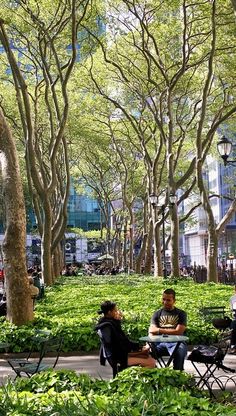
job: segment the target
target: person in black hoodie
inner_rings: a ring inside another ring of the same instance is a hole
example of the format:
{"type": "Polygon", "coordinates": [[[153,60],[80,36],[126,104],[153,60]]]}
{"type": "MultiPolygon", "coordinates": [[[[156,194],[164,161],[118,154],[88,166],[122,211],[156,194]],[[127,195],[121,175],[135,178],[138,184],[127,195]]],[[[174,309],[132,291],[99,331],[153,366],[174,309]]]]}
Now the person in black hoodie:
{"type": "Polygon", "coordinates": [[[122,329],[121,324],[122,314],[118,309],[116,303],[108,300],[101,303],[101,309],[97,312],[104,315],[99,320],[95,328],[98,333],[99,330],[103,345],[100,351],[100,363],[104,366],[107,359],[112,367],[118,362],[121,370],[133,365],[138,365],[150,368],[154,368],[156,364],[155,360],[149,355],[149,351],[147,347],[140,348],[138,342],[133,341],[128,338],[122,329]]]}

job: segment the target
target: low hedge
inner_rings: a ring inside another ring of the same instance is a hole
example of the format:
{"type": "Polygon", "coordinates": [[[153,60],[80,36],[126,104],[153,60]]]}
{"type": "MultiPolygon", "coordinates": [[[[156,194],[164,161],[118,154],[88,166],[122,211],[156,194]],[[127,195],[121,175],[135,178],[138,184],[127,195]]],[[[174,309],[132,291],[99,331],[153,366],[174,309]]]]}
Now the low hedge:
{"type": "MultiPolygon", "coordinates": [[[[137,340],[142,336],[146,335],[153,312],[161,306],[161,295],[164,288],[171,287],[175,289],[177,295],[176,306],[185,310],[188,315],[188,335],[190,344],[205,343],[210,343],[216,340],[217,332],[211,325],[205,323],[199,313],[199,308],[212,305],[222,305],[227,307],[233,289],[229,286],[211,283],[207,284],[196,284],[192,281],[183,281],[169,278],[165,281],[148,276],[134,276],[120,275],[116,276],[103,276],[62,278],[52,287],[46,289],[46,295],[44,299],[37,303],[34,323],[17,328],[1,318],[0,333],[1,342],[7,341],[10,345],[9,352],[18,352],[27,350],[36,329],[48,329],[55,335],[62,335],[64,339],[63,352],[80,351],[90,351],[99,348],[99,341],[94,331],[94,327],[98,318],[97,311],[102,301],[109,299],[115,300],[124,313],[124,329],[132,339],[137,340]]],[[[35,342],[35,349],[39,348],[35,342]]]]}
{"type": "Polygon", "coordinates": [[[86,375],[77,375],[71,371],[62,370],[55,372],[51,370],[35,375],[30,379],[21,379],[13,383],[9,381],[4,387],[0,388],[1,416],[23,416],[36,414],[40,416],[148,416],[180,416],[184,415],[199,416],[235,416],[235,407],[229,403],[224,404],[213,402],[194,386],[192,376],[168,368],[151,370],[134,367],[123,371],[116,379],[110,381],[94,380],[86,375]]]}

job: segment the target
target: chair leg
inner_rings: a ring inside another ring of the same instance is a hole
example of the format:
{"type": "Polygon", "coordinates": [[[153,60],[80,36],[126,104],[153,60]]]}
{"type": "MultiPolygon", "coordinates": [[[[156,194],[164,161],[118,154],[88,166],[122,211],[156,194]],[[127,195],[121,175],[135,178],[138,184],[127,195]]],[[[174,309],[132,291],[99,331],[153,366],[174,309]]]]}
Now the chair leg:
{"type": "Polygon", "coordinates": [[[117,365],[113,365],[112,368],[113,378],[115,378],[118,373],[118,365],[116,364],[117,365]]]}
{"type": "Polygon", "coordinates": [[[215,370],[218,368],[218,365],[214,363],[210,364],[206,363],[202,363],[200,364],[204,364],[206,368],[205,369],[203,373],[202,374],[196,365],[192,360],[191,362],[196,371],[199,376],[199,380],[197,384],[197,387],[202,388],[206,386],[209,392],[210,396],[216,398],[216,397],[213,392],[213,388],[212,387],[214,383],[215,382],[222,391],[225,390],[224,386],[220,380],[214,375],[215,370]],[[211,379],[214,381],[210,382],[210,380],[211,379]]]}

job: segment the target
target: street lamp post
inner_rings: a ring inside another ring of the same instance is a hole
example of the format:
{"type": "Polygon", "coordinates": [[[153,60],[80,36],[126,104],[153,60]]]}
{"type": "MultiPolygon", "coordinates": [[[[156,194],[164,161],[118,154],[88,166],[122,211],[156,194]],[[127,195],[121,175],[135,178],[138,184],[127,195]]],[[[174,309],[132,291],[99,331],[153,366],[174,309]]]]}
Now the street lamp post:
{"type": "MultiPolygon", "coordinates": [[[[219,154],[223,160],[224,164],[224,166],[236,164],[236,159],[232,160],[230,160],[228,159],[232,151],[232,147],[233,147],[232,141],[227,138],[224,135],[217,144],[217,147],[219,154]]],[[[226,253],[227,251],[226,260],[226,265],[227,267],[228,251],[227,231],[227,229],[225,229],[225,237],[227,242],[226,245],[226,253]]],[[[231,274],[232,272],[232,267],[230,262],[231,270],[231,274]]]]}
{"type": "Polygon", "coordinates": [[[230,155],[232,151],[232,141],[227,138],[224,135],[217,144],[217,147],[219,154],[223,160],[225,166],[228,164],[235,164],[236,162],[236,160],[228,160],[228,158],[230,155]]]}

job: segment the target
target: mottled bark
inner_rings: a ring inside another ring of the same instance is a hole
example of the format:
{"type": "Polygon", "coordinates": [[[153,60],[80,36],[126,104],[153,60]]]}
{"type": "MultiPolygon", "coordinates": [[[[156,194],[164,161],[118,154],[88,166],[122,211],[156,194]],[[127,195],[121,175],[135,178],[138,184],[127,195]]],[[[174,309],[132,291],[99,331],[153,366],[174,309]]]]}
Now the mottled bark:
{"type": "Polygon", "coordinates": [[[61,271],[64,265],[62,262],[62,252],[60,246],[57,246],[54,253],[52,257],[53,273],[53,275],[57,278],[59,276],[60,276],[61,271]]]}
{"type": "Polygon", "coordinates": [[[154,229],[154,239],[153,237],[154,245],[154,275],[155,277],[162,276],[163,276],[163,270],[161,254],[161,250],[160,231],[160,226],[158,222],[155,222],[154,229]]]}
{"type": "Polygon", "coordinates": [[[179,222],[178,217],[177,206],[175,205],[172,207],[170,207],[171,228],[171,234],[170,238],[171,246],[171,275],[174,277],[178,277],[180,276],[179,257],[179,222]]]}
{"type": "Polygon", "coordinates": [[[2,111],[0,109],[0,165],[1,167],[4,202],[6,210],[6,230],[2,247],[5,276],[7,304],[7,320],[18,326],[22,325],[33,319],[33,311],[27,274],[25,242],[26,242],[26,219],[24,199],[18,160],[15,144],[10,130],[7,124],[2,111]]]}
{"type": "Polygon", "coordinates": [[[147,234],[144,234],[142,240],[141,247],[138,255],[136,259],[135,268],[135,272],[139,274],[141,274],[142,270],[142,264],[145,254],[147,242],[147,234]]]}
{"type": "Polygon", "coordinates": [[[142,267],[142,266],[144,263],[146,249],[148,233],[148,212],[147,214],[148,207],[147,198],[145,198],[145,199],[143,202],[143,236],[140,250],[135,262],[135,269],[136,273],[141,273],[142,267]]]}
{"type": "Polygon", "coordinates": [[[235,13],[236,13],[236,0],[231,0],[235,13]]]}
{"type": "Polygon", "coordinates": [[[217,283],[218,281],[217,265],[218,249],[218,241],[217,234],[215,231],[215,227],[213,227],[209,226],[208,238],[208,242],[207,263],[207,268],[208,272],[207,279],[209,282],[213,282],[217,283]]]}
{"type": "Polygon", "coordinates": [[[48,200],[47,196],[45,196],[44,205],[44,209],[45,217],[43,231],[41,249],[41,256],[42,272],[46,286],[50,286],[53,282],[52,267],[52,255],[51,251],[52,231],[52,215],[50,202],[48,200]]]}
{"type": "Polygon", "coordinates": [[[129,239],[129,269],[132,270],[134,269],[134,215],[132,209],[132,207],[129,212],[130,212],[130,222],[129,239]]]}
{"type": "Polygon", "coordinates": [[[152,263],[152,254],[153,236],[153,225],[151,219],[149,222],[149,227],[147,241],[145,257],[144,274],[149,274],[151,273],[152,263]]]}

